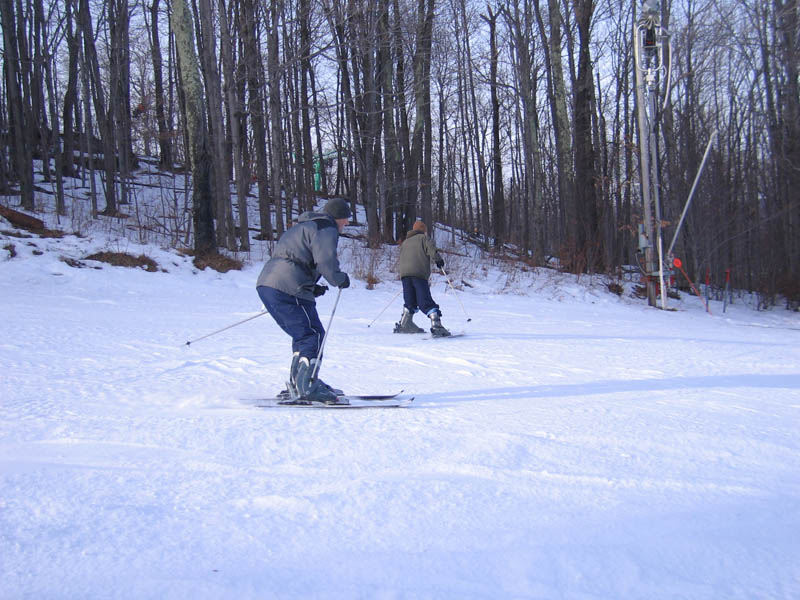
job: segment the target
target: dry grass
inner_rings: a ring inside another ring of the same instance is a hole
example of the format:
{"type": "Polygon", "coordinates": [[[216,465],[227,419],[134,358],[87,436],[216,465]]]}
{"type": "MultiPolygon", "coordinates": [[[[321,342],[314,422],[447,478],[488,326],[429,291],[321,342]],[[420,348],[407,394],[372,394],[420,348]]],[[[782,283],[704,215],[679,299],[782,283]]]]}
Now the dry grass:
{"type": "Polygon", "coordinates": [[[194,258],[193,264],[198,268],[202,270],[208,267],[221,273],[225,273],[231,270],[241,270],[243,266],[242,261],[220,254],[212,254],[194,258]]]}
{"type": "Polygon", "coordinates": [[[159,270],[158,264],[152,259],[143,254],[138,256],[134,256],[130,254],[119,252],[104,251],[85,257],[86,260],[92,260],[102,262],[116,266],[135,268],[142,268],[149,272],[155,272],[159,270]]]}

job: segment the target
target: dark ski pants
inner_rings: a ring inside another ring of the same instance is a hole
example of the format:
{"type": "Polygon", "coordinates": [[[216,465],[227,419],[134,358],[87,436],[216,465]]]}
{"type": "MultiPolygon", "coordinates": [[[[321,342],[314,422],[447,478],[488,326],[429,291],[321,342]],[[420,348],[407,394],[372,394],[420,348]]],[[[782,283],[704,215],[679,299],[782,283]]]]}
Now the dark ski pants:
{"type": "Polygon", "coordinates": [[[419,310],[428,316],[435,311],[441,312],[438,305],[433,301],[428,280],[416,277],[407,276],[401,278],[403,289],[404,304],[407,309],[413,313],[419,310]]]}
{"type": "Polygon", "coordinates": [[[315,302],[295,297],[273,288],[265,286],[258,286],[257,291],[264,305],[281,329],[292,337],[292,352],[299,352],[301,357],[305,357],[309,359],[317,358],[325,332],[318,315],[315,302]]]}

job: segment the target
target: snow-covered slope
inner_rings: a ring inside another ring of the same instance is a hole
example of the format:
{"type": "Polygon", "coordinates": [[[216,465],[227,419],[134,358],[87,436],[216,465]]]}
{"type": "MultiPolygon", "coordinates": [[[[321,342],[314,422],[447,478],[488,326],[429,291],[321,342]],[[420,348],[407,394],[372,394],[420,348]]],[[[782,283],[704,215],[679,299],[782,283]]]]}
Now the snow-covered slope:
{"type": "MultiPolygon", "coordinates": [[[[254,287],[260,262],[226,274],[194,269],[189,259],[153,246],[115,248],[153,257],[163,270],[153,273],[85,261],[85,268],[72,267],[58,257],[80,258],[118,242],[95,238],[13,238],[3,234],[0,255],[0,365],[0,598],[799,598],[800,582],[800,315],[779,310],[761,313],[739,303],[708,315],[697,298],[685,297],[667,313],[609,293],[598,283],[540,272],[521,275],[451,255],[455,278],[471,281],[455,295],[441,276],[434,279],[433,294],[444,310],[444,324],[464,337],[439,340],[390,333],[401,312],[399,285],[385,266],[373,291],[360,279],[343,292],[331,326],[322,377],[351,393],[412,391],[417,397],[410,409],[356,411],[257,409],[241,401],[279,392],[289,371],[289,340],[267,315],[188,346],[184,343],[262,311],[254,287]]],[[[318,300],[322,321],[327,325],[336,290],[318,300]]],[[[344,244],[345,267],[357,272],[359,256],[344,244]]]]}

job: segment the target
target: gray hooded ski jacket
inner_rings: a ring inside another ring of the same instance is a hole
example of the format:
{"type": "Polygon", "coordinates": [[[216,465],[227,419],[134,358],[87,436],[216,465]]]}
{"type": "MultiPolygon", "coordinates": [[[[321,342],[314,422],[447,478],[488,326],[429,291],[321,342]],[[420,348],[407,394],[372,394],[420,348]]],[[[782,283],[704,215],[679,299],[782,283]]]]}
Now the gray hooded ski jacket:
{"type": "Polygon", "coordinates": [[[433,242],[429,239],[425,233],[415,230],[410,230],[407,235],[401,246],[398,262],[398,269],[400,277],[412,276],[428,280],[432,270],[430,264],[431,259],[435,261],[442,260],[433,242]]]}
{"type": "Polygon", "coordinates": [[[337,287],[344,282],[347,276],[340,268],[337,253],[339,233],[336,221],[327,213],[305,212],[298,218],[298,222],[283,234],[276,245],[271,258],[264,266],[257,280],[257,286],[267,286],[302,299],[314,301],[313,289],[315,284],[322,275],[329,284],[337,287]]]}

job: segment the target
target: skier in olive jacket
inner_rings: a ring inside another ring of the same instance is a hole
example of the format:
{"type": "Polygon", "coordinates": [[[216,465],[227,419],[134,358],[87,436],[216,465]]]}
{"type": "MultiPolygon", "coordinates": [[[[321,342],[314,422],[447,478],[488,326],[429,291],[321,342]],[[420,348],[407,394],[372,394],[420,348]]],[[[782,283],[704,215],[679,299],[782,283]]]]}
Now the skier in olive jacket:
{"type": "Polygon", "coordinates": [[[321,276],[331,285],[343,289],[350,285],[349,276],[340,269],[337,252],[339,234],[349,221],[351,213],[348,203],[339,197],[327,202],[321,212],[306,212],[299,216],[298,222],[283,234],[276,245],[271,258],[264,266],[257,280],[257,291],[264,305],[281,328],[292,337],[293,356],[290,372],[288,396],[323,402],[335,402],[340,390],[335,390],[314,376],[325,331],[317,314],[315,298],[325,293],[328,287],[316,284],[321,276]]]}
{"type": "Polygon", "coordinates": [[[431,272],[430,263],[432,259],[439,269],[443,268],[444,262],[435,245],[426,235],[427,229],[424,221],[416,221],[401,245],[398,267],[403,287],[404,307],[401,319],[395,326],[394,333],[422,333],[424,330],[413,323],[413,316],[419,309],[431,319],[431,334],[436,337],[449,336],[450,332],[441,325],[441,311],[439,305],[433,301],[430,290],[429,279],[431,272]]]}

